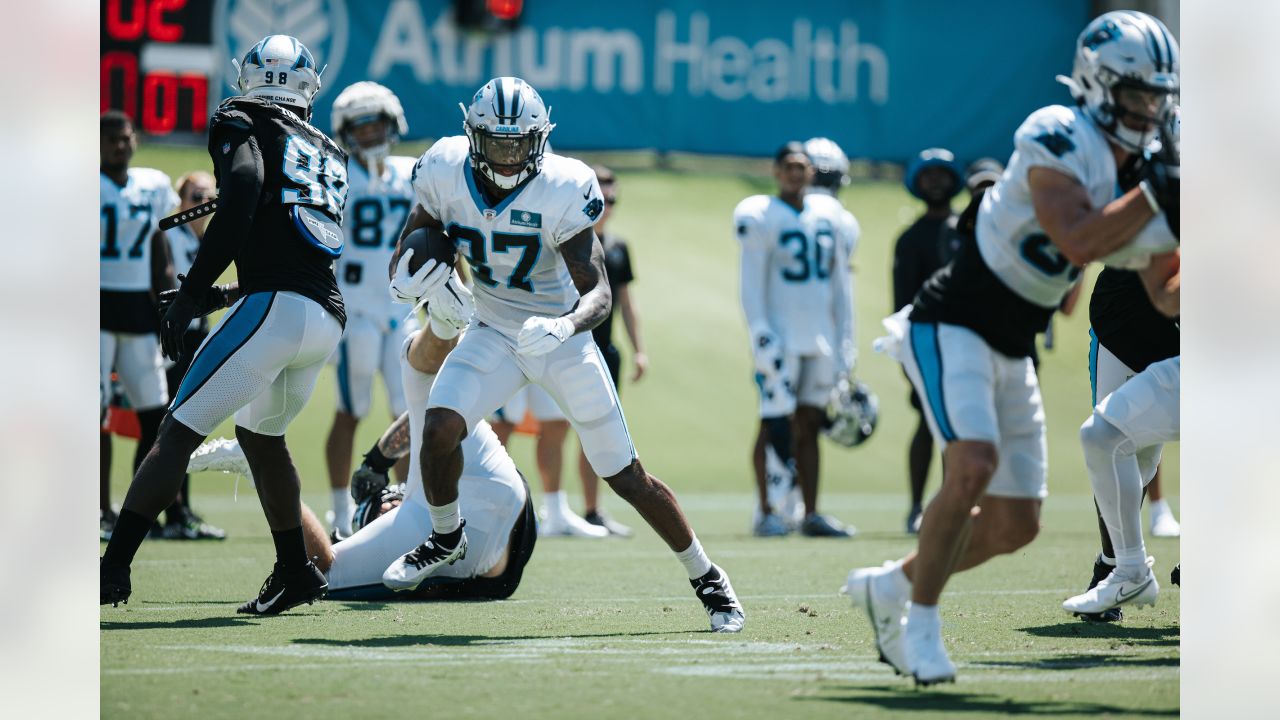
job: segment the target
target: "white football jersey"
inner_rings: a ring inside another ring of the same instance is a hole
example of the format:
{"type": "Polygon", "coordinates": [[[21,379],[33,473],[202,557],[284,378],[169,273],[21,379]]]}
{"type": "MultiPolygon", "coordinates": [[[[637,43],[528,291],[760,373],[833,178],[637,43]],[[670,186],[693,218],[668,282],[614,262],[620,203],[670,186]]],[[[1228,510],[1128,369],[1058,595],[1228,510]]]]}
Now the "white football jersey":
{"type": "Polygon", "coordinates": [[[348,197],[342,225],[345,237],[344,252],[336,264],[335,272],[348,314],[362,313],[376,319],[398,318],[404,315],[406,309],[393,304],[388,291],[388,266],[415,198],[411,178],[415,160],[409,157],[391,156],[386,158],[382,178],[375,178],[355,159],[348,163],[348,197]]]}
{"type": "Polygon", "coordinates": [[[199,251],[200,241],[194,232],[192,223],[185,223],[165,232],[170,246],[173,264],[175,269],[175,274],[187,274],[199,251]]]}
{"type": "Polygon", "coordinates": [[[105,174],[100,173],[100,289],[115,291],[149,291],[151,287],[151,238],[158,228],[158,221],[180,203],[167,175],[157,170],[148,168],[129,168],[127,184],[121,187],[105,174]]]}
{"type": "Polygon", "coordinates": [[[477,186],[469,158],[469,143],[464,135],[439,139],[422,157],[415,168],[413,184],[418,202],[434,217],[440,220],[471,266],[477,320],[515,338],[525,320],[533,316],[557,317],[570,311],[580,296],[559,253],[559,246],[595,223],[603,209],[603,198],[594,173],[585,163],[547,152],[539,173],[491,208],[477,186]]]}
{"type": "Polygon", "coordinates": [[[811,193],[804,196],[804,210],[799,212],[775,196],[758,195],[745,198],[734,210],[734,222],[744,255],[742,299],[749,325],[756,326],[763,322],[781,338],[787,353],[831,355],[841,347],[841,312],[852,312],[837,307],[837,302],[850,303],[847,294],[838,286],[845,281],[851,249],[855,247],[860,231],[856,221],[837,199],[825,194],[811,193]],[[763,280],[751,276],[747,268],[752,253],[764,253],[765,269],[763,280]]]}
{"type": "Polygon", "coordinates": [[[1078,109],[1055,105],[1036,110],[1015,132],[1015,150],[1001,179],[987,191],[980,207],[976,228],[977,245],[986,264],[1003,283],[1029,302],[1047,308],[1058,305],[1080,273],[1056,248],[1037,221],[1029,187],[1028,174],[1032,167],[1046,167],[1076,178],[1085,188],[1094,207],[1099,209],[1119,196],[1117,169],[1108,140],[1090,119],[1078,109]]]}

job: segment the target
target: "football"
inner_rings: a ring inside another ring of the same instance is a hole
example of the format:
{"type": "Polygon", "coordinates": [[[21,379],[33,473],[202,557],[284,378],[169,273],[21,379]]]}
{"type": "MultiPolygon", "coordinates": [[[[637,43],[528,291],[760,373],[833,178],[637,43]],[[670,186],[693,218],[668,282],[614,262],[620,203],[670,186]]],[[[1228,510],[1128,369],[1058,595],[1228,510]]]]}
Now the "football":
{"type": "Polygon", "coordinates": [[[403,239],[402,252],[413,248],[414,252],[409,262],[408,269],[411,274],[416,273],[429,257],[453,267],[457,257],[456,244],[441,228],[423,227],[413,231],[403,239]]]}

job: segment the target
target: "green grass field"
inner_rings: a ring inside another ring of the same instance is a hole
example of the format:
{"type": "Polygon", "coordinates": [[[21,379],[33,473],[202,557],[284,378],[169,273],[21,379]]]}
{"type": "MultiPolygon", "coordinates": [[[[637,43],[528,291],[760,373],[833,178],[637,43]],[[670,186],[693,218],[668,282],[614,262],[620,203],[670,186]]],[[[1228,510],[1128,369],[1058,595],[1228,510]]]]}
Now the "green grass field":
{"type": "MultiPolygon", "coordinates": [[[[915,423],[900,368],[870,348],[890,305],[891,243],[919,209],[899,184],[867,183],[849,187],[843,197],[864,231],[855,257],[859,374],[881,397],[880,427],[866,446],[851,450],[824,443],[821,506],[861,530],[854,540],[754,540],[747,532],[751,509],[749,451],[756,419],[747,342],[737,298],[737,247],[729,223],[734,205],[745,195],[772,190],[767,178],[624,171],[614,227],[632,242],[638,300],[652,368],[641,384],[622,388],[629,424],[646,467],[674,488],[711,556],[731,573],[749,618],[739,636],[713,636],[676,560],[646,528],[634,540],[542,540],[513,599],[495,603],[318,603],[268,620],[234,615],[235,606],[256,593],[272,562],[272,545],[251,486],[217,473],[193,479],[195,509],[230,533],[225,543],[146,542],[134,567],[134,596],[128,605],[101,610],[101,699],[103,717],[388,716],[398,712],[489,718],[504,710],[527,718],[672,716],[692,712],[706,717],[802,717],[983,716],[1018,713],[1060,717],[1177,715],[1179,704],[1179,592],[1165,582],[1158,608],[1130,612],[1122,626],[1093,626],[1062,613],[1060,601],[1081,588],[1096,549],[1096,528],[1076,432],[1089,410],[1086,301],[1073,317],[1057,318],[1057,348],[1043,355],[1041,377],[1049,421],[1050,487],[1040,538],[1028,549],[954,578],[944,601],[945,635],[961,673],[959,685],[919,692],[878,663],[867,621],[835,593],[850,568],[899,556],[914,545],[901,530],[907,509],[906,445],[915,423]]],[[[329,505],[321,451],[333,409],[334,379],[328,371],[287,437],[304,479],[304,499],[322,513],[329,505]]],[[[141,149],[134,164],[161,168],[173,176],[209,165],[201,149],[141,149]]],[[[133,444],[117,440],[113,468],[116,503],[126,490],[133,444]]],[[[1150,540],[1158,577],[1166,580],[1179,555],[1177,540],[1150,540]]],[[[360,427],[357,448],[373,442],[389,417],[376,389],[373,415],[360,427]]],[[[1176,508],[1179,476],[1176,445],[1166,451],[1163,486],[1176,508]]],[[[534,480],[531,440],[513,440],[515,462],[534,480]]],[[[622,521],[639,526],[639,517],[612,495],[605,503],[622,521]]]]}

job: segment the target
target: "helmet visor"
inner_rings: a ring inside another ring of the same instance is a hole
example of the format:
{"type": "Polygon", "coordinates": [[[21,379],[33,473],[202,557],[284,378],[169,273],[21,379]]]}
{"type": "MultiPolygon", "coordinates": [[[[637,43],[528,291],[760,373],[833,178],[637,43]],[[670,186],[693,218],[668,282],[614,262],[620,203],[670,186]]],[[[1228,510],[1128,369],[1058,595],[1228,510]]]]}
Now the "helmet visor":
{"type": "Polygon", "coordinates": [[[496,135],[481,131],[477,137],[479,153],[494,171],[506,175],[513,175],[521,171],[534,155],[538,138],[534,133],[519,135],[496,135]]]}
{"type": "Polygon", "coordinates": [[[1114,88],[1114,100],[1118,109],[1122,111],[1119,115],[1122,122],[1134,130],[1149,131],[1164,123],[1177,102],[1177,92],[1140,83],[1120,81],[1114,88]]]}

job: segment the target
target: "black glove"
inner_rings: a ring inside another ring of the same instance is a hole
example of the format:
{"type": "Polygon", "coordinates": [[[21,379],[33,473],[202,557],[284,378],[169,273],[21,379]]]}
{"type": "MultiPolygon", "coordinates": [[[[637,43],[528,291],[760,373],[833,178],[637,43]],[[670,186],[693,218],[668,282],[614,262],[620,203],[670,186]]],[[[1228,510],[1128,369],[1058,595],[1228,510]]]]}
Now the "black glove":
{"type": "Polygon", "coordinates": [[[1151,190],[1160,209],[1165,212],[1169,228],[1175,237],[1179,237],[1180,217],[1180,166],[1158,158],[1145,164],[1143,181],[1151,190]]]}
{"type": "MultiPolygon", "coordinates": [[[[226,285],[215,285],[207,289],[202,297],[198,301],[198,306],[195,317],[203,317],[217,310],[230,306],[230,284],[226,285]]],[[[178,289],[162,291],[158,296],[159,312],[163,316],[172,304],[179,291],[178,289]]],[[[185,275],[179,274],[177,279],[181,282],[186,280],[185,275]]]]}
{"type": "Polygon", "coordinates": [[[163,354],[167,359],[177,362],[183,352],[184,336],[192,321],[196,317],[199,307],[199,301],[188,293],[178,290],[175,294],[167,309],[161,319],[160,328],[160,336],[163,354]]]}

